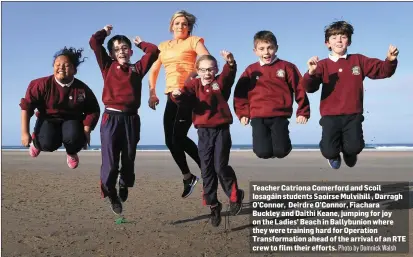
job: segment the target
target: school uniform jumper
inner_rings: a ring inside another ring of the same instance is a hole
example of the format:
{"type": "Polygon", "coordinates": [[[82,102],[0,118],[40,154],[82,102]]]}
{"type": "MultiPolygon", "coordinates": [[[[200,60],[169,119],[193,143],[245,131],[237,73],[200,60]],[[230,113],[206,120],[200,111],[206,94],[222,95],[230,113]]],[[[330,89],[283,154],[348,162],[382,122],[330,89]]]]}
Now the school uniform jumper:
{"type": "Polygon", "coordinates": [[[320,108],[321,118],[319,122],[322,127],[322,137],[319,144],[322,155],[327,159],[333,159],[338,158],[340,152],[348,156],[358,155],[362,151],[365,146],[362,127],[362,122],[364,121],[363,110],[363,99],[364,95],[363,80],[367,77],[371,79],[382,79],[391,77],[395,72],[397,65],[397,59],[393,61],[386,60],[384,61],[374,58],[369,58],[360,54],[349,54],[339,58],[331,56],[318,62],[315,75],[311,75],[307,72],[304,74],[302,82],[303,86],[308,93],[313,93],[317,91],[322,83],[320,108]]]}
{"type": "Polygon", "coordinates": [[[37,119],[32,136],[34,146],[40,151],[51,152],[55,151],[63,144],[67,153],[71,155],[79,152],[86,145],[86,138],[84,134],[84,126],[89,126],[93,131],[99,119],[100,111],[99,104],[94,94],[88,86],[81,81],[75,78],[69,84],[63,84],[57,81],[53,75],[36,79],[30,82],[25,97],[21,99],[20,106],[22,110],[27,110],[30,118],[34,115],[34,110],[37,109],[36,115],[37,119]]]}
{"type": "Polygon", "coordinates": [[[234,95],[234,109],[236,114],[239,119],[245,117],[249,118],[252,128],[253,146],[253,150],[257,157],[265,159],[274,157],[283,158],[289,154],[292,148],[289,132],[288,125],[293,112],[293,102],[294,96],[298,106],[296,116],[310,117],[310,107],[308,98],[305,91],[300,84],[301,74],[295,65],[289,62],[276,58],[273,62],[267,65],[259,62],[249,65],[240,77],[235,88],[234,95]]]}
{"type": "Polygon", "coordinates": [[[216,77],[210,84],[202,85],[201,79],[188,79],[181,90],[182,94],[172,100],[180,105],[185,105],[193,108],[192,120],[198,134],[198,151],[201,162],[201,170],[203,182],[203,205],[214,205],[218,203],[217,195],[218,179],[224,191],[229,198],[231,202],[238,202],[238,187],[236,175],[232,167],[228,165],[229,161],[230,151],[232,144],[229,125],[233,123],[233,119],[227,102],[231,93],[231,88],[234,82],[237,68],[236,63],[231,67],[227,64],[224,65],[222,73],[216,77]]]}
{"type": "Polygon", "coordinates": [[[105,111],[102,117],[101,128],[102,159],[101,174],[101,180],[102,198],[111,195],[116,195],[116,182],[120,171],[120,184],[127,187],[133,187],[135,180],[134,165],[137,145],[140,139],[140,117],[137,112],[141,104],[141,96],[142,80],[154,62],[157,60],[159,53],[157,46],[147,42],[142,42],[138,45],[145,53],[141,59],[134,64],[127,64],[121,65],[110,57],[103,46],[104,41],[107,35],[106,30],[99,30],[91,38],[89,43],[94,52],[104,80],[102,99],[105,106],[105,111]],[[119,172],[119,163],[120,159],[122,167],[119,172]]]}

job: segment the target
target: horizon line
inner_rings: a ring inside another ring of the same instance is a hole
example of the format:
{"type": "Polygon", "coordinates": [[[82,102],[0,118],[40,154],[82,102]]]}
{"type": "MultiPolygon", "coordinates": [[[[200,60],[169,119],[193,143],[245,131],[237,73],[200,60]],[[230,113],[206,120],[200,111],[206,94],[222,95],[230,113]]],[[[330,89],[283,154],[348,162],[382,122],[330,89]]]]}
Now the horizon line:
{"type": "MultiPolygon", "coordinates": [[[[366,145],[381,144],[385,144],[387,145],[392,144],[396,145],[405,144],[413,144],[413,142],[404,142],[402,143],[366,143],[366,145]]],[[[167,146],[164,144],[139,144],[136,146],[167,146]]],[[[295,143],[297,144],[292,143],[292,145],[317,145],[320,143],[318,142],[316,143],[295,143]]],[[[2,145],[1,147],[11,146],[15,147],[18,146],[22,146],[20,145],[2,145]]],[[[233,144],[233,146],[238,145],[251,145],[252,147],[252,144],[233,144]]],[[[91,144],[91,146],[98,146],[102,144],[100,144],[91,144]]]]}

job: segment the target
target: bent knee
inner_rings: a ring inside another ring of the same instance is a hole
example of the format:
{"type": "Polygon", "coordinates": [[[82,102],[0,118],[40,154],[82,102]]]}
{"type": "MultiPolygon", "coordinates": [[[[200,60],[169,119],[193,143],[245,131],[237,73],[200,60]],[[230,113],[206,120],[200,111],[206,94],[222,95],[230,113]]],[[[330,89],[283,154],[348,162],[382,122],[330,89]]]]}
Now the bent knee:
{"type": "Polygon", "coordinates": [[[48,152],[52,152],[57,150],[62,144],[62,142],[54,140],[48,139],[44,139],[46,140],[39,141],[38,144],[40,145],[41,151],[48,152]]]}
{"type": "Polygon", "coordinates": [[[340,154],[340,149],[336,148],[331,148],[324,147],[320,148],[322,155],[327,159],[333,159],[337,158],[340,154]]]}
{"type": "Polygon", "coordinates": [[[364,144],[361,143],[359,144],[348,146],[343,146],[343,153],[346,155],[350,156],[357,155],[362,152],[362,151],[364,148],[364,144]]]}
{"type": "Polygon", "coordinates": [[[63,135],[64,139],[64,140],[69,141],[76,141],[83,140],[85,136],[84,135],[83,131],[79,131],[74,130],[67,132],[63,135]]]}
{"type": "Polygon", "coordinates": [[[274,151],[273,156],[280,159],[283,158],[284,158],[290,153],[292,149],[290,147],[289,149],[285,150],[287,149],[274,149],[274,151]]]}
{"type": "Polygon", "coordinates": [[[265,159],[275,158],[273,151],[256,150],[255,148],[254,152],[258,158],[265,159]]]}
{"type": "Polygon", "coordinates": [[[182,151],[182,146],[184,139],[180,138],[173,137],[175,138],[166,139],[165,143],[169,150],[173,150],[182,151]]]}

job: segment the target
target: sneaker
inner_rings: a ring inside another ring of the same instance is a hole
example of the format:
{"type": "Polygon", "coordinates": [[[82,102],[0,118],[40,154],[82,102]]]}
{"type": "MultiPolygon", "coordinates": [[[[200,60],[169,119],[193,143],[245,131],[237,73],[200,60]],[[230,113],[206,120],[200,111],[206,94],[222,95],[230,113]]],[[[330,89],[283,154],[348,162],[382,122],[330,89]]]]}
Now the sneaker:
{"type": "Polygon", "coordinates": [[[183,179],[184,186],[184,190],[182,194],[182,198],[185,198],[189,196],[193,191],[193,190],[199,179],[197,176],[193,175],[192,176],[190,179],[184,180],[183,179]]]}
{"type": "Polygon", "coordinates": [[[216,206],[212,207],[210,207],[211,211],[211,215],[210,217],[211,219],[211,223],[213,227],[218,227],[220,225],[222,218],[221,220],[221,215],[222,205],[219,201],[218,204],[216,206]]]}
{"type": "Polygon", "coordinates": [[[79,162],[79,158],[77,154],[72,154],[74,155],[68,154],[67,155],[67,164],[69,168],[74,169],[78,167],[79,162]]]}
{"type": "Polygon", "coordinates": [[[244,198],[244,191],[242,189],[238,189],[237,194],[237,202],[231,202],[230,200],[230,209],[229,211],[232,216],[235,216],[240,213],[240,212],[242,208],[242,202],[244,198]]]}
{"type": "Polygon", "coordinates": [[[328,162],[329,166],[334,169],[339,169],[341,165],[341,158],[340,154],[337,158],[333,159],[329,159],[328,162]]]}
{"type": "Polygon", "coordinates": [[[354,167],[356,165],[357,161],[357,155],[347,155],[343,154],[343,158],[345,163],[348,167],[354,167]]]}
{"type": "Polygon", "coordinates": [[[30,156],[34,158],[38,156],[39,155],[41,151],[36,148],[33,143],[31,144],[30,145],[29,152],[30,156]]]}
{"type": "Polygon", "coordinates": [[[122,202],[125,202],[127,200],[128,196],[128,187],[124,185],[119,184],[119,197],[122,202]]]}
{"type": "Polygon", "coordinates": [[[119,215],[122,213],[122,204],[118,196],[117,195],[112,197],[110,196],[108,197],[110,202],[112,211],[116,214],[119,215]]]}

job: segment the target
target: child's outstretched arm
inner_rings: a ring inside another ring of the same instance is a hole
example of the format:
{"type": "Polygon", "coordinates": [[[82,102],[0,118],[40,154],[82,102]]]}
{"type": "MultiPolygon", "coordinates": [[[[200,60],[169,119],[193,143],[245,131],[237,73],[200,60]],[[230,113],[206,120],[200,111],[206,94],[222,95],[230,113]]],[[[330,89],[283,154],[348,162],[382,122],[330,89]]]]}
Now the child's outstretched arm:
{"type": "Polygon", "coordinates": [[[233,104],[234,110],[237,116],[243,125],[247,125],[249,122],[250,116],[250,112],[248,96],[250,85],[251,78],[247,70],[245,70],[240,77],[236,85],[234,92],[233,104]]]}
{"type": "Polygon", "coordinates": [[[308,70],[304,75],[302,79],[302,86],[306,92],[311,93],[317,92],[319,88],[321,83],[322,83],[321,70],[320,66],[318,64],[319,58],[316,56],[310,58],[307,62],[308,70]]]}
{"type": "Polygon", "coordinates": [[[231,89],[235,81],[235,79],[237,68],[236,62],[232,53],[224,50],[220,52],[220,53],[223,58],[226,62],[221,73],[218,78],[218,83],[220,87],[222,93],[227,102],[229,98],[231,93],[231,89]]]}
{"type": "Polygon", "coordinates": [[[103,29],[98,31],[94,34],[91,37],[89,42],[90,46],[94,52],[99,66],[101,70],[102,71],[103,71],[110,67],[112,61],[111,57],[107,54],[106,50],[103,46],[106,37],[110,35],[113,28],[113,26],[111,25],[106,25],[103,29]]]}
{"type": "Polygon", "coordinates": [[[398,49],[394,46],[390,45],[387,54],[386,60],[384,61],[380,60],[376,58],[369,58],[362,55],[362,71],[364,75],[371,79],[382,79],[391,77],[395,72],[398,64],[397,57],[399,53],[398,49]]]}
{"type": "Polygon", "coordinates": [[[308,120],[310,117],[310,106],[308,97],[305,90],[302,85],[302,78],[301,74],[298,69],[295,65],[291,65],[291,67],[288,67],[287,74],[288,83],[290,86],[294,91],[295,100],[297,104],[298,105],[296,122],[300,124],[306,124],[308,120]]]}
{"type": "Polygon", "coordinates": [[[142,41],[140,37],[138,35],[134,40],[135,46],[141,49],[145,52],[145,54],[140,60],[135,63],[135,67],[136,67],[138,73],[141,74],[142,78],[147,74],[151,67],[158,58],[160,52],[157,46],[148,42],[146,42],[142,41]]]}

